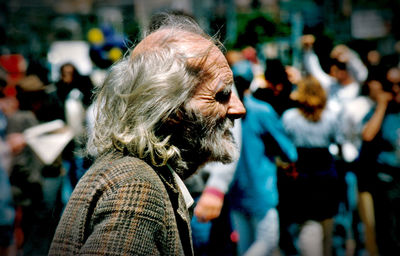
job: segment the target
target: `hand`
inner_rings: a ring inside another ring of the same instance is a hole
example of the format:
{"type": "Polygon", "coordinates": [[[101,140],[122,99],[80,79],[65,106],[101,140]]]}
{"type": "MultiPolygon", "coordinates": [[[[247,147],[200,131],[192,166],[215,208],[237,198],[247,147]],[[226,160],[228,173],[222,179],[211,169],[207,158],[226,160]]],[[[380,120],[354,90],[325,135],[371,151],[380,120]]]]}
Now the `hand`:
{"type": "Polygon", "coordinates": [[[17,154],[21,152],[25,147],[26,146],[26,142],[24,137],[23,134],[19,133],[12,133],[8,135],[7,134],[6,141],[7,143],[10,147],[11,151],[13,154],[17,154]]]}
{"type": "Polygon", "coordinates": [[[314,35],[308,34],[301,36],[301,44],[303,48],[303,49],[308,50],[312,49],[314,42],[315,44],[315,39],[314,35]]]}
{"type": "Polygon", "coordinates": [[[381,91],[381,92],[377,94],[377,104],[380,105],[387,105],[393,98],[393,94],[385,91],[381,91]]]}
{"type": "Polygon", "coordinates": [[[199,222],[207,222],[216,218],[220,215],[223,204],[224,199],[218,196],[208,192],[204,191],[199,200],[194,210],[194,215],[198,218],[199,222]]]}
{"type": "Polygon", "coordinates": [[[279,156],[275,158],[275,163],[279,170],[283,171],[284,173],[287,177],[291,177],[293,179],[297,179],[299,175],[299,174],[297,171],[296,166],[294,162],[289,162],[283,161],[279,156]]]}
{"type": "Polygon", "coordinates": [[[336,46],[335,46],[331,52],[330,56],[331,58],[339,60],[341,62],[345,63],[349,61],[351,53],[350,49],[345,45],[344,44],[340,44],[336,46]]]}
{"type": "Polygon", "coordinates": [[[286,74],[287,72],[288,79],[292,84],[296,84],[300,81],[302,77],[301,76],[301,71],[296,68],[292,66],[286,66],[285,68],[286,74]]]}

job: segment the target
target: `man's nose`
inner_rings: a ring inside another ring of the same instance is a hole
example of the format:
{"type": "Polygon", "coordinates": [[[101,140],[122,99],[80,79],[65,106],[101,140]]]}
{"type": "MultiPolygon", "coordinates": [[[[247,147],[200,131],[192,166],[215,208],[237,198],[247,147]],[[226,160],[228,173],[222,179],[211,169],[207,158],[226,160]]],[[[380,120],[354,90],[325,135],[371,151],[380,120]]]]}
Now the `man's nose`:
{"type": "Polygon", "coordinates": [[[235,93],[232,93],[231,97],[230,98],[228,108],[228,112],[227,112],[229,116],[235,119],[240,118],[245,115],[246,111],[246,110],[243,104],[235,93]]]}

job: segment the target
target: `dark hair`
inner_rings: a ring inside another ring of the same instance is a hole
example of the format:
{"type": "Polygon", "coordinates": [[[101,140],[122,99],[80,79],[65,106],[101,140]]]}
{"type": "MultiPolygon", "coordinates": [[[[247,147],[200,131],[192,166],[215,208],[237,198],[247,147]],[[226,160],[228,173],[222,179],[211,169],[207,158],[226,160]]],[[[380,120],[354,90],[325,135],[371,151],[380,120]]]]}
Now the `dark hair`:
{"type": "Polygon", "coordinates": [[[81,75],[77,69],[75,65],[70,62],[65,62],[67,63],[62,64],[59,69],[60,73],[61,76],[62,73],[64,68],[68,66],[72,67],[73,69],[73,76],[76,77],[80,76],[81,75]]]}
{"type": "Polygon", "coordinates": [[[270,59],[266,60],[266,69],[264,75],[265,75],[265,79],[274,85],[282,84],[283,85],[283,89],[281,93],[284,95],[285,94],[289,95],[292,90],[292,83],[289,81],[285,68],[282,63],[279,59],[270,59]]]}
{"type": "Polygon", "coordinates": [[[332,60],[331,58],[330,65],[331,66],[335,66],[340,70],[347,70],[347,68],[346,63],[339,60],[335,58],[333,58],[332,60]]]}
{"type": "Polygon", "coordinates": [[[244,94],[244,93],[250,86],[250,82],[242,76],[238,75],[239,76],[234,76],[234,83],[236,87],[240,100],[243,100],[244,94]]]}

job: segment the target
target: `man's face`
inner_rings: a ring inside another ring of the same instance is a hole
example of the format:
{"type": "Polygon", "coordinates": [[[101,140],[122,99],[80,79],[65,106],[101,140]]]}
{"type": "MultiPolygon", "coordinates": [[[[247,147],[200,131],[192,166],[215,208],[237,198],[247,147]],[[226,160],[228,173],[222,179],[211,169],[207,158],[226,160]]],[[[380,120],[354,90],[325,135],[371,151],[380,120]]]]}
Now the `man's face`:
{"type": "Polygon", "coordinates": [[[232,72],[224,56],[217,47],[213,47],[207,60],[204,67],[208,72],[208,77],[198,88],[188,105],[186,111],[193,113],[192,117],[195,124],[201,126],[203,131],[202,138],[198,138],[201,142],[201,148],[210,151],[210,157],[209,161],[221,161],[227,163],[235,159],[237,155],[237,150],[231,133],[229,129],[233,126],[233,120],[239,118],[245,114],[245,109],[242,103],[236,95],[232,93],[233,79],[232,72]]]}
{"type": "Polygon", "coordinates": [[[246,112],[242,103],[236,95],[232,93],[233,79],[233,74],[225,58],[220,50],[215,45],[210,53],[209,57],[204,65],[204,69],[207,70],[207,77],[200,86],[199,85],[193,97],[188,104],[192,109],[196,109],[206,117],[219,115],[222,118],[227,118],[234,119],[242,117],[246,112]]]}

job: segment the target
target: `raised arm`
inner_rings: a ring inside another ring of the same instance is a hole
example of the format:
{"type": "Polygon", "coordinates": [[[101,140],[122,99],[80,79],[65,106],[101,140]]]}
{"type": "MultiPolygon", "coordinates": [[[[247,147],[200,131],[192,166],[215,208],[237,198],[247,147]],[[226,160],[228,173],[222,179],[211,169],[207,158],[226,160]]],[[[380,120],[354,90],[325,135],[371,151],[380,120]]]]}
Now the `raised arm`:
{"type": "Polygon", "coordinates": [[[315,40],[314,36],[310,35],[304,35],[301,40],[302,40],[303,50],[303,61],[304,67],[308,73],[315,77],[321,84],[326,90],[329,89],[330,85],[334,82],[334,78],[333,78],[323,70],[320,64],[318,57],[313,50],[313,45],[315,40]]]}
{"type": "Polygon", "coordinates": [[[391,93],[385,92],[382,91],[377,97],[377,105],[375,110],[372,116],[369,120],[365,125],[362,131],[362,137],[364,141],[372,141],[378,133],[380,131],[381,127],[385,114],[389,102],[393,97],[391,93]]]}
{"type": "Polygon", "coordinates": [[[347,68],[353,77],[357,82],[362,83],[367,79],[368,74],[368,70],[356,52],[345,45],[342,44],[338,44],[340,45],[335,46],[331,52],[331,58],[335,58],[342,62],[348,63],[347,64],[347,68]]]}

